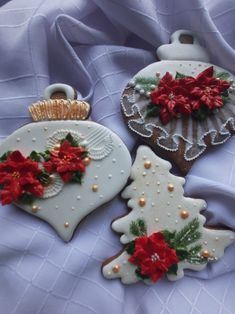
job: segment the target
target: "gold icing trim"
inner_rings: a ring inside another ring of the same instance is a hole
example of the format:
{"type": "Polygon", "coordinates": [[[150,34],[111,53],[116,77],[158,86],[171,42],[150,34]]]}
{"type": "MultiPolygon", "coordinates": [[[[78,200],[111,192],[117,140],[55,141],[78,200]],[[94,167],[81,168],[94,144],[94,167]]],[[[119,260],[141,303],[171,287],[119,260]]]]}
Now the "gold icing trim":
{"type": "Polygon", "coordinates": [[[31,114],[33,121],[38,121],[59,120],[84,120],[88,118],[90,111],[90,106],[87,102],[83,101],[76,100],[58,99],[51,99],[49,100],[39,101],[33,104],[29,107],[29,111],[31,114]]]}

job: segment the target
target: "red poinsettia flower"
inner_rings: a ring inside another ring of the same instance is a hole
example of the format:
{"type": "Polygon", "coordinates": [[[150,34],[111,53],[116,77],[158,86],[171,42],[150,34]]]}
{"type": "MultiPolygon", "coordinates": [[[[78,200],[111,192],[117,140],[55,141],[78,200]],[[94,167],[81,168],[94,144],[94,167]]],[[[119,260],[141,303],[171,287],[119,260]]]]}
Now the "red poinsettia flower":
{"type": "Polygon", "coordinates": [[[161,232],[157,232],[148,237],[149,236],[138,237],[140,238],[135,239],[135,247],[133,255],[129,258],[129,262],[139,267],[141,275],[145,275],[151,278],[152,281],[155,282],[161,278],[169,269],[173,264],[178,264],[179,260],[174,249],[170,248],[168,244],[165,241],[164,236],[161,232]]]}
{"type": "Polygon", "coordinates": [[[213,76],[214,71],[212,66],[211,66],[199,74],[195,79],[191,78],[188,82],[187,86],[190,87],[190,93],[193,97],[192,102],[192,106],[193,110],[199,109],[202,105],[206,105],[210,110],[223,106],[223,101],[221,95],[221,93],[228,89],[230,87],[230,83],[228,81],[219,79],[213,76]]]}
{"type": "Polygon", "coordinates": [[[0,193],[0,200],[3,205],[9,204],[13,202],[18,200],[25,193],[29,193],[35,196],[40,197],[43,195],[44,189],[37,177],[41,173],[41,169],[39,168],[38,163],[26,158],[18,151],[14,151],[9,154],[6,161],[0,163],[0,184],[1,188],[0,193]]]}
{"type": "Polygon", "coordinates": [[[82,159],[82,157],[86,151],[85,148],[81,147],[76,147],[72,146],[70,142],[66,139],[60,146],[59,150],[54,149],[56,150],[51,151],[51,159],[43,164],[46,171],[50,173],[56,172],[60,174],[61,177],[64,182],[69,182],[71,179],[74,173],[78,171],[82,173],[85,172],[85,167],[86,167],[82,159]]]}
{"type": "Polygon", "coordinates": [[[192,110],[189,101],[188,92],[180,82],[180,81],[173,78],[171,74],[167,72],[160,81],[158,86],[156,88],[151,94],[151,100],[154,105],[160,106],[160,113],[159,111],[160,118],[163,124],[166,124],[179,113],[187,114],[191,114],[192,110]]]}

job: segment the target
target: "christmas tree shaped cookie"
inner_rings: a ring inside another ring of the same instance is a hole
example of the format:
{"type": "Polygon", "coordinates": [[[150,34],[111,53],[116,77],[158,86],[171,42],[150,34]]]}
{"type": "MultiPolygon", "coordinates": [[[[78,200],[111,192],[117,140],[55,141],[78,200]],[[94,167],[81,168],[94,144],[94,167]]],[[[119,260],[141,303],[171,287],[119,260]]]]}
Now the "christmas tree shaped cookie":
{"type": "Polygon", "coordinates": [[[229,230],[217,230],[204,227],[206,218],[199,212],[206,209],[206,204],[204,200],[185,197],[183,186],[185,182],[183,178],[175,176],[169,172],[171,167],[170,163],[157,157],[149,147],[139,146],[137,156],[132,168],[131,175],[132,182],[123,192],[122,197],[128,200],[128,207],[132,209],[129,214],[112,222],[112,229],[121,234],[120,242],[125,246],[122,252],[106,261],[103,265],[103,275],[108,279],[120,278],[123,283],[128,284],[143,280],[147,282],[155,282],[166,275],[169,280],[178,280],[184,276],[184,269],[199,271],[205,268],[209,262],[215,262],[223,256],[225,248],[235,240],[235,233],[229,230]]]}

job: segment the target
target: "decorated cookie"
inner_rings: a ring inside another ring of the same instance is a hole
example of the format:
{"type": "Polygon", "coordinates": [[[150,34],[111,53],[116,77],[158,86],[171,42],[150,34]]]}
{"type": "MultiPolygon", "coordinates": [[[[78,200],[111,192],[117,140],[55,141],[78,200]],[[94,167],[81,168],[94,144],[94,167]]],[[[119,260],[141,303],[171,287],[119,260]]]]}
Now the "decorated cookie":
{"type": "Polygon", "coordinates": [[[226,70],[208,63],[209,57],[205,49],[201,47],[191,32],[187,31],[176,31],[171,38],[172,44],[160,46],[156,52],[161,61],[151,64],[136,74],[126,87],[122,95],[121,104],[124,117],[129,129],[136,133],[159,153],[175,162],[183,174],[187,173],[195,160],[210,146],[222,144],[229,139],[235,130],[234,119],[235,115],[234,76],[226,70]]]}
{"type": "Polygon", "coordinates": [[[82,219],[94,210],[117,195],[124,186],[130,173],[131,165],[131,160],[128,150],[118,136],[105,127],[91,121],[83,121],[89,116],[90,106],[86,102],[75,100],[62,99],[66,95],[70,97],[74,96],[73,89],[66,85],[56,84],[49,87],[45,92],[46,100],[40,101],[29,108],[35,122],[24,126],[13,133],[0,147],[0,201],[2,205],[13,203],[25,211],[48,222],[58,233],[65,242],[70,240],[76,227],[82,219]],[[54,99],[49,99],[52,94],[54,99]]]}
{"type": "Polygon", "coordinates": [[[199,271],[203,269],[211,262],[215,262],[223,256],[225,248],[235,240],[235,233],[228,230],[217,230],[204,227],[205,217],[199,213],[207,208],[204,200],[185,197],[183,187],[185,180],[170,173],[171,167],[170,163],[156,156],[151,149],[145,146],[140,146],[137,151],[137,157],[132,167],[131,174],[132,183],[123,191],[122,197],[129,200],[127,204],[131,211],[127,215],[115,220],[112,224],[113,230],[121,234],[120,242],[124,245],[124,250],[114,257],[109,258],[103,265],[102,271],[104,276],[108,279],[120,278],[123,283],[130,284],[141,280],[147,283],[156,282],[161,278],[166,275],[169,280],[178,280],[184,276],[184,269],[199,271]]]}

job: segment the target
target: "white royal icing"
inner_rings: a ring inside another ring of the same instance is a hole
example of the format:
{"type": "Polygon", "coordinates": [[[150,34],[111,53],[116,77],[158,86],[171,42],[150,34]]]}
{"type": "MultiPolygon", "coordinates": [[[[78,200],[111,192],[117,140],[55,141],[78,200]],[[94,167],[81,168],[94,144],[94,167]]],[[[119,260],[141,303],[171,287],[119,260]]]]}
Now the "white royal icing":
{"type": "MultiPolygon", "coordinates": [[[[204,228],[205,217],[200,214],[201,210],[206,208],[206,201],[199,199],[194,199],[184,196],[183,186],[185,182],[183,178],[175,176],[169,172],[172,164],[156,156],[151,149],[146,146],[140,146],[137,151],[136,159],[132,167],[131,174],[132,183],[123,191],[122,197],[128,200],[127,206],[132,209],[129,214],[119,219],[115,220],[112,224],[113,230],[121,234],[120,240],[122,244],[126,244],[137,238],[130,233],[130,223],[140,218],[145,220],[147,227],[147,236],[163,230],[174,231],[180,231],[187,223],[195,218],[199,218],[200,226],[201,238],[192,245],[201,244],[203,250],[208,250],[212,255],[209,261],[215,261],[223,256],[225,248],[235,240],[235,233],[227,230],[215,230],[204,228]],[[140,208],[139,201],[140,197],[144,197],[146,201],[146,205],[140,208]],[[186,210],[189,215],[187,219],[182,219],[181,214],[182,210],[186,210]],[[143,166],[146,160],[151,162],[151,166],[148,170],[143,166]],[[168,184],[173,184],[173,191],[168,190],[168,184]]],[[[109,279],[120,278],[123,283],[128,284],[136,282],[140,279],[135,274],[136,266],[128,261],[130,255],[124,250],[120,255],[104,266],[102,270],[104,276],[109,279]],[[120,271],[116,272],[113,271],[113,266],[118,266],[120,271]]],[[[197,271],[201,270],[206,267],[207,263],[202,264],[179,262],[177,275],[167,275],[169,280],[178,280],[184,276],[184,269],[189,269],[197,271]]]]}

